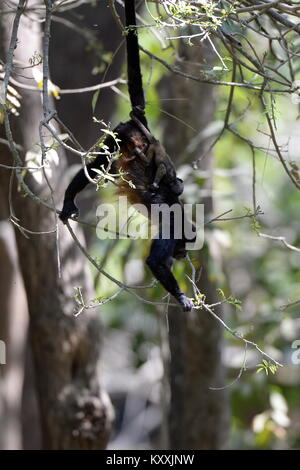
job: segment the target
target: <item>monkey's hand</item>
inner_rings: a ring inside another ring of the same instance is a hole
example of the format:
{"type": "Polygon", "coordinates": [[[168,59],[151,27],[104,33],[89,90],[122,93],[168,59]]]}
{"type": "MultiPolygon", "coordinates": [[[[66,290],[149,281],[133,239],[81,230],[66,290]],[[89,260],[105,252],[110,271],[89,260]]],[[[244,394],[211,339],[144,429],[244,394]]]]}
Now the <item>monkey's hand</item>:
{"type": "Polygon", "coordinates": [[[194,306],[192,301],[183,293],[177,297],[177,301],[179,302],[182,307],[183,311],[191,311],[194,306]]]}
{"type": "Polygon", "coordinates": [[[59,216],[60,220],[65,224],[70,217],[75,217],[76,219],[79,215],[79,211],[76,205],[75,205],[74,201],[70,200],[65,200],[64,203],[62,210],[59,216]]]}

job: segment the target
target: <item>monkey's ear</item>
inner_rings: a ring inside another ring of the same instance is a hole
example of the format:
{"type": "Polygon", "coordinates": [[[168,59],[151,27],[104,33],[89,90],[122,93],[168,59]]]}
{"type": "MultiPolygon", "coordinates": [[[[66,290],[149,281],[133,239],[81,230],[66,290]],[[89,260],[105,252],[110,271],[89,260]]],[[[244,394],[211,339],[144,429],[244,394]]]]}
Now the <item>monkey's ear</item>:
{"type": "Polygon", "coordinates": [[[74,202],[75,201],[69,200],[65,200],[64,203],[63,208],[59,216],[60,220],[65,224],[70,217],[77,218],[79,215],[79,211],[77,207],[74,202]]]}

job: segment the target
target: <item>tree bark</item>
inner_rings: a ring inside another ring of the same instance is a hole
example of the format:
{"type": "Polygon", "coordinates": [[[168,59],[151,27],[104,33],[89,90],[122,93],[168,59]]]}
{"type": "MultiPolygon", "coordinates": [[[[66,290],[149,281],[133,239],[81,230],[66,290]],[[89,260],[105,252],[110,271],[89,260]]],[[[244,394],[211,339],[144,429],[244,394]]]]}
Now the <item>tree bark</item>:
{"type": "MultiPolygon", "coordinates": [[[[53,82],[62,88],[72,89],[92,86],[98,84],[102,81],[109,81],[118,77],[124,60],[124,44],[119,51],[119,46],[123,39],[121,34],[116,25],[107,1],[97,0],[94,2],[80,5],[80,7],[63,13],[59,16],[79,28],[76,32],[75,28],[68,28],[65,23],[53,21],[50,48],[50,69],[53,82]],[[108,65],[104,58],[109,55],[113,56],[112,64],[108,65]],[[92,73],[96,66],[102,71],[97,73],[92,73]]],[[[57,109],[62,120],[69,128],[76,130],[76,137],[83,147],[89,149],[99,138],[99,124],[93,122],[93,116],[99,118],[105,122],[109,122],[116,100],[116,94],[109,88],[103,88],[99,93],[95,110],[92,109],[92,99],[95,92],[64,95],[62,100],[57,101],[57,109]]],[[[70,155],[70,161],[74,162],[74,155],[70,155]]]]}
{"type": "Polygon", "coordinates": [[[28,322],[26,298],[23,283],[18,264],[17,250],[14,231],[10,223],[4,219],[4,214],[0,210],[0,256],[0,296],[1,302],[0,325],[0,340],[5,342],[6,348],[6,364],[0,365],[0,429],[4,430],[0,434],[0,449],[7,450],[19,450],[22,448],[21,411],[21,401],[24,373],[24,354],[27,335],[27,328],[28,322]]]}
{"type": "MultiPolygon", "coordinates": [[[[172,449],[220,449],[225,445],[228,426],[228,399],[225,391],[213,391],[209,387],[221,387],[224,383],[224,369],[221,357],[223,331],[219,323],[203,310],[197,311],[187,314],[173,307],[169,312],[170,380],[171,395],[170,416],[170,445],[172,449]]],[[[171,78],[167,78],[166,87],[162,86],[165,97],[176,99],[165,105],[167,112],[176,116],[192,127],[183,125],[175,119],[171,119],[166,122],[164,137],[166,148],[178,164],[191,163],[199,157],[198,149],[187,154],[186,149],[195,134],[191,127],[200,132],[214,119],[214,102],[212,86],[200,84],[173,74],[171,78]],[[176,101],[177,97],[185,99],[176,101]]],[[[216,284],[210,276],[209,260],[213,255],[209,251],[209,246],[205,243],[204,248],[192,258],[197,257],[197,263],[201,268],[201,277],[197,287],[206,295],[206,302],[210,304],[217,302],[216,284]]],[[[211,53],[205,46],[189,47],[181,44],[179,52],[181,58],[188,62],[179,65],[187,72],[191,72],[190,61],[212,63],[211,53]]],[[[213,211],[212,182],[213,158],[211,152],[201,161],[199,169],[207,171],[208,175],[205,185],[201,188],[207,195],[197,202],[204,204],[206,216],[213,211]]],[[[201,142],[201,154],[210,142],[201,142]]],[[[221,315],[220,309],[215,309],[216,314],[221,315]]]]}
{"type": "MultiPolygon", "coordinates": [[[[59,240],[62,265],[62,278],[58,276],[55,234],[31,235],[26,239],[19,230],[16,234],[19,257],[27,295],[30,318],[30,337],[34,360],[44,448],[53,450],[64,449],[105,449],[110,433],[113,415],[110,401],[100,385],[99,368],[100,346],[102,332],[98,312],[88,310],[78,318],[73,317],[74,301],[72,297],[74,292],[73,287],[81,285],[87,298],[91,298],[91,277],[87,269],[86,262],[75,247],[73,241],[64,227],[59,226],[60,232],[59,240]]],[[[25,148],[22,156],[38,142],[38,126],[42,115],[40,94],[22,91],[22,101],[21,116],[14,121],[14,139],[25,148]]],[[[46,232],[55,228],[54,214],[28,197],[24,198],[17,190],[15,185],[13,197],[14,208],[21,225],[32,231],[46,232]]],[[[41,50],[40,44],[41,36],[40,23],[33,21],[31,16],[22,18],[18,35],[18,46],[15,52],[15,58],[26,65],[34,52],[41,50]]],[[[59,155],[59,166],[52,168],[53,172],[50,181],[54,189],[55,201],[59,206],[62,195],[63,176],[66,171],[66,157],[60,150],[59,155]]],[[[12,16],[0,17],[2,34],[1,49],[1,58],[4,58],[10,33],[12,16]]],[[[42,197],[49,196],[49,191],[46,184],[39,186],[31,178],[27,178],[27,182],[36,194],[42,197]]],[[[3,148],[4,160],[12,162],[8,150],[3,148]]],[[[0,169],[4,174],[3,178],[9,180],[9,170],[0,169]]]]}

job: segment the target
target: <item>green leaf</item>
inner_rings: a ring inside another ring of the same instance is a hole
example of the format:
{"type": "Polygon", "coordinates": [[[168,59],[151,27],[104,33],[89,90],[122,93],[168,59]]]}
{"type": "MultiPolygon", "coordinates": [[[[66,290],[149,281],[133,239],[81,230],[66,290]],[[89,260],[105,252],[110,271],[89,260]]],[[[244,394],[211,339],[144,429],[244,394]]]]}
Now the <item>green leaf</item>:
{"type": "Polygon", "coordinates": [[[95,107],[96,107],[100,92],[100,89],[96,91],[93,96],[92,101],[92,110],[94,114],[95,111],[95,107]]]}

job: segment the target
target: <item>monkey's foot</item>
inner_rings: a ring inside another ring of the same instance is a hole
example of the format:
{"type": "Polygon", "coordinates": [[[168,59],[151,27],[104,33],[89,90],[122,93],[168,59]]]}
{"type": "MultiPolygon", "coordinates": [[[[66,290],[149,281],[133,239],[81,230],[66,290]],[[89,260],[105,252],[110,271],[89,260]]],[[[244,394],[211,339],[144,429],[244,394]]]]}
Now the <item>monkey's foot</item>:
{"type": "Polygon", "coordinates": [[[179,178],[176,178],[170,185],[171,190],[174,194],[179,196],[183,192],[184,188],[183,180],[179,178]]]}
{"type": "Polygon", "coordinates": [[[192,301],[183,293],[181,295],[176,298],[182,307],[183,311],[191,311],[194,306],[192,301]]]}

